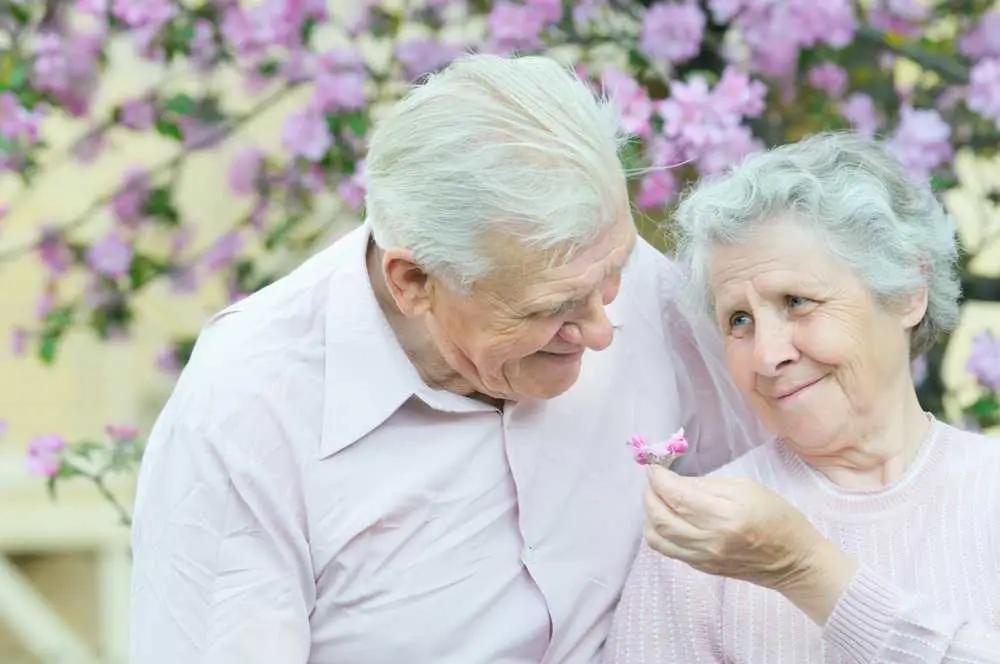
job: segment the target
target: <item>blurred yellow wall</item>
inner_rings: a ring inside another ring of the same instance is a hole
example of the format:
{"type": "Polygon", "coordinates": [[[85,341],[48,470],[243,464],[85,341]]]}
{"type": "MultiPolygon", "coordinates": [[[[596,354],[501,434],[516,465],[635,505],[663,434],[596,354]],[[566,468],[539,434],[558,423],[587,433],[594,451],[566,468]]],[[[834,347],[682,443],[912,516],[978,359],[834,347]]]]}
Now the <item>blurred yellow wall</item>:
{"type": "MultiPolygon", "coordinates": [[[[172,384],[153,368],[156,351],[172,332],[191,331],[221,304],[221,294],[212,290],[189,299],[176,299],[159,288],[142,299],[133,339],[123,344],[98,344],[83,333],[68,338],[54,367],[45,367],[33,359],[14,359],[6,349],[0,351],[0,417],[8,419],[10,426],[0,448],[0,490],[4,479],[20,472],[24,441],[37,434],[55,432],[77,435],[99,435],[107,422],[133,423],[147,429],[172,384]]],[[[14,203],[9,217],[1,223],[0,250],[30,241],[43,223],[69,220],[118,183],[125,167],[134,164],[153,166],[170,158],[173,146],[154,138],[118,133],[112,137],[113,146],[96,163],[80,165],[61,159],[49,164],[31,191],[18,192],[12,180],[0,181],[0,202],[14,203]]],[[[180,179],[179,191],[183,216],[199,225],[201,241],[209,240],[245,210],[246,202],[229,196],[226,179],[229,157],[235,149],[249,141],[264,148],[278,148],[281,119],[301,101],[292,97],[258,118],[224,148],[191,158],[180,179]]],[[[88,553],[70,556],[21,558],[23,569],[46,590],[70,622],[96,644],[94,566],[88,553]]],[[[61,537],[56,520],[70,505],[101,511],[105,507],[87,485],[70,490],[59,506],[51,507],[40,482],[24,480],[3,510],[3,528],[17,530],[16,519],[35,536],[49,527],[53,543],[61,537]]],[[[5,344],[8,329],[31,320],[43,277],[33,255],[0,265],[0,328],[5,344]]],[[[964,158],[959,165],[971,191],[955,194],[949,202],[965,221],[966,231],[975,242],[978,219],[992,218],[994,232],[1000,231],[1000,216],[975,195],[988,183],[1000,186],[1000,164],[977,165],[964,158]]],[[[104,107],[139,93],[162,78],[162,73],[135,60],[128,45],[118,45],[99,102],[104,107]]],[[[1000,314],[995,306],[969,305],[945,372],[950,385],[969,388],[963,366],[971,334],[986,326],[1000,331],[1000,314]]],[[[59,155],[80,135],[81,126],[65,123],[51,126],[48,138],[59,155]]],[[[984,274],[1000,275],[1000,241],[975,266],[984,274]]],[[[0,626],[0,661],[15,663],[21,655],[9,635],[0,626]]],[[[233,79],[211,82],[224,90],[228,101],[246,105],[247,101],[233,79]]],[[[333,200],[324,202],[316,214],[329,217],[340,214],[333,200]]],[[[46,550],[72,550],[74,546],[50,543],[46,550]]],[[[100,217],[89,229],[100,231],[107,219],[100,217]]],[[[180,76],[181,86],[203,84],[180,76]]],[[[109,510],[104,528],[116,528],[109,510]]]]}

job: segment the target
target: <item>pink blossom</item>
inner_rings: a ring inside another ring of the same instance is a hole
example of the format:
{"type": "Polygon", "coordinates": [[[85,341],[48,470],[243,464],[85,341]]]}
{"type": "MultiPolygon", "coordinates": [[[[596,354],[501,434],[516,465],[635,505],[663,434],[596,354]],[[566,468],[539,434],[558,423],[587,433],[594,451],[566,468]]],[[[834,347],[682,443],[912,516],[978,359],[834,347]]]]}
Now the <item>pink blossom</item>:
{"type": "Polygon", "coordinates": [[[627,446],[631,448],[635,461],[642,465],[658,464],[668,467],[674,458],[686,453],[689,449],[689,445],[682,427],[668,439],[664,441],[650,443],[642,435],[635,435],[627,441],[627,446]]]}
{"type": "Polygon", "coordinates": [[[256,192],[260,183],[264,161],[264,155],[259,149],[250,147],[244,149],[237,153],[230,164],[229,175],[229,186],[233,192],[242,195],[249,195],[256,192]]]}
{"type": "Polygon", "coordinates": [[[975,60],[989,58],[1000,58],[1000,9],[994,9],[982,15],[978,23],[966,34],[959,39],[959,51],[964,55],[975,60]]]}
{"type": "Polygon", "coordinates": [[[22,106],[18,98],[10,92],[5,92],[0,95],[0,136],[11,142],[23,141],[30,145],[36,143],[40,137],[40,127],[43,117],[42,111],[38,108],[29,110],[22,106]]]}
{"type": "Polygon", "coordinates": [[[148,177],[146,171],[139,167],[130,167],[125,172],[123,178],[124,182],[112,199],[110,206],[114,215],[119,222],[128,227],[136,227],[143,218],[150,193],[148,177]]]}
{"type": "Polygon", "coordinates": [[[784,0],[780,3],[769,0],[745,0],[738,2],[720,0],[708,3],[716,20],[735,18],[735,24],[748,48],[752,69],[779,78],[785,78],[793,73],[800,49],[814,47],[821,44],[841,48],[850,43],[857,28],[857,20],[851,0],[826,0],[822,3],[811,0],[784,0]]]}
{"type": "Polygon", "coordinates": [[[138,430],[131,426],[116,424],[109,424],[105,427],[105,431],[111,440],[116,443],[130,442],[138,436],[138,430]]]}
{"type": "Polygon", "coordinates": [[[190,58],[196,69],[202,72],[207,72],[215,62],[220,51],[214,40],[214,29],[212,23],[203,19],[199,19],[194,24],[194,34],[190,46],[190,58]]]}
{"type": "Polygon", "coordinates": [[[1000,393],[1000,339],[995,336],[988,330],[984,330],[973,337],[971,351],[965,369],[972,375],[981,386],[992,391],[1000,393]]]}
{"type": "Polygon", "coordinates": [[[340,182],[338,186],[338,195],[341,200],[350,210],[355,211],[359,210],[364,202],[365,192],[364,165],[364,160],[360,160],[355,166],[355,172],[351,175],[340,182]]]}
{"type": "Polygon", "coordinates": [[[706,22],[706,18],[695,1],[687,0],[683,2],[658,2],[647,10],[644,17],[639,42],[640,49],[652,59],[676,63],[683,62],[697,55],[700,49],[706,22]]]}
{"type": "Polygon", "coordinates": [[[333,140],[324,118],[317,110],[307,109],[291,115],[286,118],[283,130],[283,144],[286,150],[295,156],[300,156],[310,161],[320,161],[332,145],[333,140]]]}
{"type": "Polygon", "coordinates": [[[878,129],[881,123],[875,104],[871,97],[862,93],[853,93],[840,105],[840,112],[851,125],[855,131],[866,136],[873,136],[878,129]]]}
{"type": "Polygon", "coordinates": [[[919,35],[921,26],[930,16],[931,8],[929,2],[922,0],[874,0],[869,8],[869,23],[887,32],[892,32],[911,37],[919,35]]]}
{"type": "Polygon", "coordinates": [[[367,79],[364,73],[355,71],[333,73],[322,73],[316,77],[315,92],[312,103],[314,108],[323,113],[350,111],[363,109],[366,105],[366,89],[367,79]]]}
{"type": "Polygon", "coordinates": [[[151,102],[147,99],[133,99],[125,102],[121,105],[119,113],[121,125],[134,130],[145,131],[152,128],[156,119],[156,111],[151,102]]]}
{"type": "Polygon", "coordinates": [[[65,442],[61,437],[54,435],[44,435],[33,438],[29,443],[26,460],[27,471],[32,475],[42,477],[53,477],[59,472],[61,461],[61,454],[65,447],[65,442]]]}
{"type": "Polygon", "coordinates": [[[647,210],[661,208],[667,204],[678,192],[678,185],[672,173],[666,170],[655,170],[647,175],[641,180],[636,198],[636,204],[641,208],[647,210]]]}
{"type": "Polygon", "coordinates": [[[51,290],[47,290],[40,296],[36,302],[35,309],[36,318],[44,321],[55,308],[55,295],[51,290]]]}
{"type": "Polygon", "coordinates": [[[539,12],[542,16],[546,24],[552,24],[557,22],[562,18],[563,12],[563,0],[525,0],[525,5],[535,11],[539,12]]]}
{"type": "Polygon", "coordinates": [[[842,68],[830,62],[825,62],[811,68],[808,73],[809,84],[816,89],[826,93],[832,97],[839,98],[846,92],[848,85],[848,76],[846,71],[842,68]]]}
{"type": "Polygon", "coordinates": [[[8,430],[9,426],[6,420],[0,418],[0,440],[4,437],[8,430]]]}
{"type": "Polygon", "coordinates": [[[180,369],[180,364],[177,355],[177,347],[170,345],[160,349],[157,353],[154,364],[159,371],[168,374],[176,374],[180,369]]]}
{"type": "Polygon", "coordinates": [[[74,6],[77,11],[82,13],[97,16],[104,16],[108,8],[109,0],[76,0],[74,6]]]}
{"type": "Polygon", "coordinates": [[[756,116],[763,110],[763,96],[765,91],[762,85],[730,67],[725,70],[715,89],[710,89],[706,80],[700,76],[694,76],[687,82],[674,81],[671,85],[671,96],[660,102],[657,109],[663,120],[663,135],[669,141],[672,154],[680,161],[694,161],[702,173],[713,173],[725,169],[750,152],[758,150],[762,147],[742,122],[743,118],[756,116]]]}
{"type": "Polygon", "coordinates": [[[647,137],[651,135],[650,121],[654,110],[653,104],[645,88],[629,75],[613,67],[610,67],[603,72],[602,83],[609,97],[613,100],[618,111],[620,125],[622,130],[629,134],[641,137],[647,137]]]}
{"type": "Polygon", "coordinates": [[[106,130],[102,127],[96,127],[81,137],[72,145],[71,150],[73,157],[81,163],[88,164],[94,161],[106,145],[108,136],[106,130]]]}
{"type": "Polygon", "coordinates": [[[35,37],[32,85],[38,90],[49,94],[57,100],[71,116],[85,116],[97,84],[97,69],[102,40],[101,36],[93,36],[75,33],[64,37],[54,32],[42,32],[35,37]]]}
{"type": "Polygon", "coordinates": [[[244,243],[244,236],[237,230],[233,230],[216,239],[206,251],[202,258],[204,265],[209,272],[214,272],[222,269],[231,264],[236,258],[244,243]]]}
{"type": "Polygon", "coordinates": [[[529,6],[515,4],[507,0],[498,0],[494,5],[488,17],[488,28],[491,41],[495,49],[502,52],[529,51],[537,49],[540,45],[540,35],[546,24],[545,15],[534,8],[529,6]]]}
{"type": "Polygon", "coordinates": [[[16,327],[12,331],[10,341],[12,354],[19,357],[24,355],[27,349],[27,344],[29,337],[28,333],[24,328],[16,327]]]}
{"type": "Polygon", "coordinates": [[[899,125],[886,142],[886,148],[909,169],[916,181],[926,181],[933,170],[950,160],[953,156],[953,150],[950,144],[951,129],[936,110],[930,109],[916,110],[908,106],[902,106],[899,125]]]}
{"type": "Polygon", "coordinates": [[[115,279],[120,278],[127,274],[132,262],[133,254],[132,247],[117,231],[112,230],[100,240],[92,245],[87,252],[87,263],[95,273],[115,279]]]}
{"type": "Polygon", "coordinates": [[[405,77],[411,80],[416,79],[427,73],[441,69],[462,52],[461,47],[441,45],[437,40],[429,38],[411,38],[397,44],[395,54],[396,58],[402,66],[405,77]]]}
{"type": "Polygon", "coordinates": [[[42,231],[41,237],[37,246],[39,257],[50,274],[57,275],[65,273],[73,262],[73,257],[61,233],[50,227],[45,227],[42,231]]]}
{"type": "Polygon", "coordinates": [[[968,108],[978,114],[992,120],[1000,128],[1000,58],[984,59],[974,65],[970,74],[970,82],[968,90],[967,103],[968,108]]]}

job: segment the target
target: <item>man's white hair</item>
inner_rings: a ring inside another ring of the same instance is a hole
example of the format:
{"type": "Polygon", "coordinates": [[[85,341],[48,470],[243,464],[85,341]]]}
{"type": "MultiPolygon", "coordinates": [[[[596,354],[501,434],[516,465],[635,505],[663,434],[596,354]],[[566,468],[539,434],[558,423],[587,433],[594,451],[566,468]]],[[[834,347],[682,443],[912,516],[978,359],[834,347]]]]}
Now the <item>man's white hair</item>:
{"type": "Polygon", "coordinates": [[[713,246],[738,244],[761,225],[790,212],[821,233],[831,251],[853,269],[856,275],[883,304],[889,306],[925,287],[929,304],[923,320],[911,332],[911,354],[915,356],[927,351],[943,332],[954,330],[959,318],[960,279],[957,269],[959,254],[956,224],[928,187],[916,184],[907,169],[878,142],[847,132],[818,134],[804,140],[747,157],[730,172],[700,182],[679,204],[676,215],[679,231],[678,252],[691,270],[692,301],[703,310],[713,311],[708,274],[710,254],[713,246]]]}
{"type": "Polygon", "coordinates": [[[554,250],[563,258],[590,242],[628,211],[627,192],[619,152],[623,142],[615,109],[569,69],[546,57],[507,57],[479,54],[463,56],[410,92],[377,124],[370,141],[365,167],[367,219],[379,248],[406,248],[426,271],[463,290],[495,270],[497,258],[487,244],[505,234],[535,249],[554,250]]]}

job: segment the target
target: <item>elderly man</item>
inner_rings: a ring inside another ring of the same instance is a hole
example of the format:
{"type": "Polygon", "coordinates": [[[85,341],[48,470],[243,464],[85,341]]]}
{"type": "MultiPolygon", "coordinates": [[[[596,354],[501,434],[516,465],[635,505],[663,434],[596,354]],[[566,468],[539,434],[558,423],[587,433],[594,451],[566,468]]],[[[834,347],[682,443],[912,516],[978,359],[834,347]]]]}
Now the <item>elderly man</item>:
{"type": "Polygon", "coordinates": [[[375,129],[367,159],[367,223],[275,284],[219,313],[208,326],[152,433],[139,484],[134,531],[132,664],[502,664],[585,664],[598,661],[613,611],[641,538],[644,476],[624,445],[632,434],[664,439],[684,425],[692,450],[677,466],[682,473],[701,475],[759,442],[758,425],[728,382],[711,327],[684,318],[674,303],[680,276],[671,262],[636,237],[618,153],[617,121],[610,108],[567,70],[547,59],[469,56],[410,93],[375,129]]]}

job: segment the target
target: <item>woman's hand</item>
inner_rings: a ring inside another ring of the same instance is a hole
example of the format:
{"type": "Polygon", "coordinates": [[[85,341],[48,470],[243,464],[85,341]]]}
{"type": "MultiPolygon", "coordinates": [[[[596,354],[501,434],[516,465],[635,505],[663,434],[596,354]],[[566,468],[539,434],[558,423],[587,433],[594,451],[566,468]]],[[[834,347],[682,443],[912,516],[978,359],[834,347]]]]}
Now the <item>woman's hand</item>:
{"type": "Polygon", "coordinates": [[[856,572],[856,564],[821,535],[802,513],[780,496],[750,479],[717,477],[683,477],[661,467],[651,466],[645,501],[646,512],[645,537],[650,547],[668,557],[681,561],[704,573],[742,580],[781,592],[819,624],[823,624],[856,572]]]}

